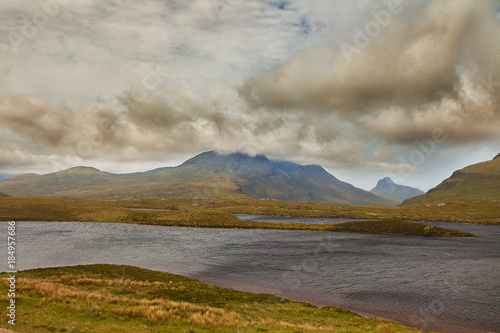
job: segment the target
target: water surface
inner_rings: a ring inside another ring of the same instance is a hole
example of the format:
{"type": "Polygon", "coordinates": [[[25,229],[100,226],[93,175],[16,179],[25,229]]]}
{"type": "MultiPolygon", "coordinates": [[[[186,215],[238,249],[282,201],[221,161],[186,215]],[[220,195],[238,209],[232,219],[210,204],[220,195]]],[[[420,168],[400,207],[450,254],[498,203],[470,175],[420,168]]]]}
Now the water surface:
{"type": "MultiPolygon", "coordinates": [[[[433,238],[310,231],[238,229],[212,229],[153,226],[111,223],[51,222],[18,222],[18,269],[100,263],[125,264],[191,276],[208,283],[255,292],[266,292],[297,300],[306,300],[315,304],[339,306],[363,313],[398,320],[426,330],[449,332],[499,332],[500,322],[500,230],[498,226],[473,225],[449,223],[428,223],[481,235],[475,238],[433,238]]],[[[7,223],[0,223],[0,230],[7,230],[7,223]]],[[[6,254],[4,241],[0,248],[6,254]]],[[[0,270],[7,270],[3,261],[0,270]]]]}

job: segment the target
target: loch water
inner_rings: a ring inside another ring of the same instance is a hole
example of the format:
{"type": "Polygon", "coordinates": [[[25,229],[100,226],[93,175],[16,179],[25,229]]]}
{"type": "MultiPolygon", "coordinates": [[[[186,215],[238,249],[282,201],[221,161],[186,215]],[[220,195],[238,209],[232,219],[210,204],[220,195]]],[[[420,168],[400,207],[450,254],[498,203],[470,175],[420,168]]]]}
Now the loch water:
{"type": "MultiPolygon", "coordinates": [[[[204,282],[240,290],[269,293],[318,305],[339,306],[367,315],[393,319],[426,330],[457,333],[464,332],[500,332],[500,226],[447,223],[426,223],[472,233],[481,237],[467,238],[436,238],[309,231],[167,227],[113,223],[65,222],[17,222],[17,260],[18,270],[47,267],[101,263],[131,265],[195,277],[204,282]]],[[[312,222],[302,218],[287,218],[293,222],[312,222]]],[[[7,253],[5,241],[0,246],[1,253],[7,253]]],[[[7,222],[1,222],[0,229],[7,231],[7,222]]],[[[7,271],[6,261],[0,265],[0,270],[7,271]]],[[[246,216],[250,219],[266,220],[258,216],[246,216]]]]}

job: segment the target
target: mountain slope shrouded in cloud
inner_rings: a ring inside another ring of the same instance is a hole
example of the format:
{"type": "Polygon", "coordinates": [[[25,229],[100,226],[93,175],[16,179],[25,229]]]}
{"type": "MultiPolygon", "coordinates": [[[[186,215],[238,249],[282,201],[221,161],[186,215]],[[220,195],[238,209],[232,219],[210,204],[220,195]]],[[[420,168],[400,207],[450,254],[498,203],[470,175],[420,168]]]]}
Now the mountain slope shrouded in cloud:
{"type": "Polygon", "coordinates": [[[273,161],[262,155],[251,156],[243,153],[221,154],[211,151],[200,154],[173,168],[162,168],[142,173],[126,174],[112,174],[88,167],[77,167],[45,175],[25,174],[0,181],[0,190],[14,196],[29,196],[33,195],[54,196],[65,196],[101,199],[125,199],[151,197],[196,197],[269,198],[287,201],[319,201],[343,204],[374,205],[396,205],[396,201],[378,196],[341,181],[327,172],[319,165],[302,165],[285,161],[273,161]]]}
{"type": "Polygon", "coordinates": [[[390,177],[386,177],[380,180],[379,180],[375,188],[373,188],[370,192],[380,196],[390,198],[401,202],[405,200],[426,193],[418,189],[407,186],[399,185],[394,183],[390,177]]]}
{"type": "Polygon", "coordinates": [[[403,202],[403,205],[409,205],[437,201],[453,198],[488,199],[500,199],[500,159],[498,154],[493,160],[475,164],[456,171],[447,179],[437,186],[427,192],[426,194],[409,199],[403,202]]]}

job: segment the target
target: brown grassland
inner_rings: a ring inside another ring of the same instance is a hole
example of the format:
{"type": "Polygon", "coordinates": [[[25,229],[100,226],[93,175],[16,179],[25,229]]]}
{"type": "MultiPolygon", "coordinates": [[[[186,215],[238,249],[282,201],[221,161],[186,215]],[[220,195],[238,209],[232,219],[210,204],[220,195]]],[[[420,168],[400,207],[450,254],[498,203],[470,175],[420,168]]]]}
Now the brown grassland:
{"type": "Polygon", "coordinates": [[[312,202],[302,203],[283,202],[274,200],[186,199],[149,199],[115,202],[101,202],[70,198],[38,197],[8,197],[0,199],[0,220],[33,221],[72,221],[115,222],[175,226],[198,227],[275,229],[335,231],[424,236],[472,236],[468,234],[437,227],[429,228],[423,224],[408,222],[408,220],[449,221],[476,223],[500,223],[498,212],[500,205],[495,201],[477,201],[465,203],[456,200],[442,204],[403,207],[348,206],[312,202]],[[372,220],[354,222],[322,224],[262,222],[240,220],[230,213],[264,214],[286,216],[363,218],[372,220]]]}
{"type": "MultiPolygon", "coordinates": [[[[95,333],[160,332],[296,332],[337,332],[418,333],[416,329],[389,321],[365,317],[343,309],[327,306],[319,308],[305,302],[297,302],[266,294],[258,294],[236,291],[209,285],[183,276],[120,265],[89,265],[39,269],[18,272],[16,298],[16,332],[26,333],[41,332],[95,333]]],[[[0,274],[0,303],[8,303],[6,274],[0,274]]],[[[0,322],[2,327],[13,328],[5,319],[0,322]]]]}

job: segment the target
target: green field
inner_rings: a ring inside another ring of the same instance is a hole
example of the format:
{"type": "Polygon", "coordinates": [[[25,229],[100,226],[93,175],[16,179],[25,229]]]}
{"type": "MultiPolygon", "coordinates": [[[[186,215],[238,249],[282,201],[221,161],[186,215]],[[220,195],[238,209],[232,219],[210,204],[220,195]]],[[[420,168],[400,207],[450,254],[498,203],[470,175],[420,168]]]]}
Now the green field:
{"type": "Polygon", "coordinates": [[[474,236],[467,233],[405,221],[412,218],[395,216],[395,211],[388,208],[356,206],[344,206],[321,203],[290,203],[271,200],[232,200],[212,199],[208,200],[188,199],[135,200],[131,202],[100,202],[69,198],[29,197],[25,198],[11,197],[9,198],[0,198],[0,220],[33,221],[72,221],[113,222],[191,227],[241,228],[308,230],[348,232],[421,236],[474,236]],[[229,213],[239,213],[308,216],[355,217],[374,219],[371,221],[363,221],[323,224],[262,222],[241,220],[229,213]],[[140,207],[160,208],[166,211],[131,209],[140,207]]]}
{"type": "MultiPolygon", "coordinates": [[[[38,269],[18,272],[16,278],[16,332],[26,333],[61,332],[76,333],[177,332],[296,332],[334,332],[417,333],[416,329],[389,321],[369,318],[338,308],[327,306],[319,308],[305,302],[296,302],[270,295],[236,291],[209,285],[183,276],[120,265],[88,265],[67,267],[38,269]]],[[[0,296],[2,303],[8,302],[6,273],[0,275],[0,296]]],[[[0,325],[5,328],[14,328],[3,319],[0,325]]]]}

